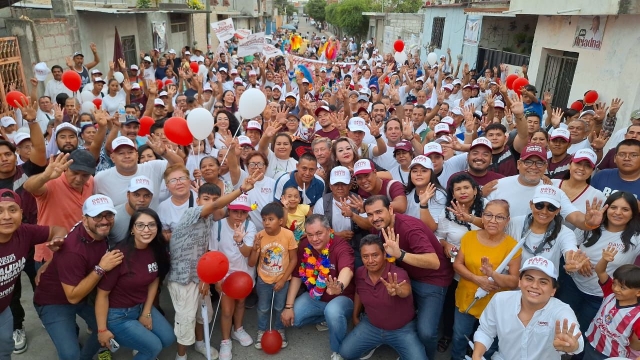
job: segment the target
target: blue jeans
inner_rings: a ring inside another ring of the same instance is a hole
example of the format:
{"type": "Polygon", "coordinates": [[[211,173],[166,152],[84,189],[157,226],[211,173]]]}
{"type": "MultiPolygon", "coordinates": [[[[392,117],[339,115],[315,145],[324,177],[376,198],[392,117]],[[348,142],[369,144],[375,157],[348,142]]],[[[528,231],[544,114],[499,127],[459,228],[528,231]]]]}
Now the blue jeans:
{"type": "MultiPolygon", "coordinates": [[[[451,356],[452,360],[464,360],[465,358],[468,342],[467,337],[473,342],[473,334],[479,324],[479,320],[472,315],[462,313],[459,308],[455,308],[453,330],[452,347],[451,356]]],[[[484,359],[491,359],[492,355],[498,350],[498,341],[494,339],[493,343],[486,351],[484,355],[484,359]]]]}
{"type": "Polygon", "coordinates": [[[339,352],[342,342],[346,337],[348,322],[353,312],[353,301],[349,298],[345,296],[338,296],[327,303],[311,298],[309,294],[306,292],[295,300],[294,307],[294,327],[300,327],[310,324],[316,324],[326,320],[330,337],[330,346],[332,352],[339,352]]]}
{"type": "MultiPolygon", "coordinates": [[[[273,288],[275,284],[266,284],[258,275],[256,286],[256,290],[258,297],[257,311],[258,317],[258,330],[264,331],[269,330],[269,322],[271,314],[271,304],[273,293],[273,288]]],[[[273,316],[274,320],[273,329],[278,330],[284,329],[284,326],[281,320],[281,314],[284,308],[288,291],[289,281],[287,281],[281,290],[275,292],[275,296],[273,299],[273,316]]]]}
{"type": "MultiPolygon", "coordinates": [[[[15,347],[15,344],[13,340],[13,317],[12,312],[10,307],[8,307],[0,313],[0,360],[7,360],[11,359],[11,355],[15,347]]],[[[19,277],[17,281],[20,281],[19,277]]]]}
{"type": "Polygon", "coordinates": [[[411,283],[414,301],[417,312],[417,317],[416,321],[417,325],[418,335],[425,348],[428,359],[435,359],[438,339],[438,327],[447,290],[447,287],[438,286],[412,280],[411,283]]]}
{"type": "Polygon", "coordinates": [[[340,350],[340,354],[347,360],[354,359],[358,359],[371,350],[381,345],[387,345],[391,347],[400,355],[400,359],[405,360],[427,360],[424,348],[417,334],[415,321],[411,321],[400,329],[392,330],[384,330],[373,326],[365,314],[360,322],[347,336],[342,343],[340,350]]]}
{"type": "Polygon", "coordinates": [[[97,327],[94,307],[84,301],[79,304],[34,306],[45,328],[52,340],[56,348],[60,360],[91,360],[100,348],[97,338],[97,327]],[[78,341],[78,337],[76,327],[76,315],[80,316],[93,331],[85,343],[81,351],[78,341]]]}
{"type": "Polygon", "coordinates": [[[130,308],[110,308],[108,312],[107,323],[107,327],[113,334],[119,345],[139,351],[134,358],[136,360],[153,360],[164,348],[169,346],[176,342],[176,337],[173,332],[173,328],[163,316],[153,307],[151,310],[152,330],[150,331],[141,324],[138,320],[139,319],[143,308],[143,304],[130,308]]]}

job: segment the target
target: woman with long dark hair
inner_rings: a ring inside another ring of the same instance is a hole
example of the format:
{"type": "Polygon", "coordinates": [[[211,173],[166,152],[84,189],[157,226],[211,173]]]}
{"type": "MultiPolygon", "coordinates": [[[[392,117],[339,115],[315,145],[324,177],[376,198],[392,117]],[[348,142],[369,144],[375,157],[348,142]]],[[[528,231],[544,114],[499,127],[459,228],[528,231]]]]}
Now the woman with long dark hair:
{"type": "Polygon", "coordinates": [[[433,232],[438,228],[438,217],[444,209],[446,197],[446,190],[440,184],[434,170],[433,164],[429,158],[423,155],[419,155],[414,158],[409,167],[409,177],[406,189],[407,199],[407,207],[405,214],[421,219],[433,232]]]}
{"type": "Polygon", "coordinates": [[[237,119],[233,113],[227,110],[220,110],[215,117],[215,122],[214,131],[215,135],[214,146],[217,150],[227,147],[224,140],[229,141],[234,136],[240,135],[236,133],[240,125],[239,121],[237,119]]]}
{"type": "Polygon", "coordinates": [[[123,262],[103,277],[98,286],[95,308],[97,324],[98,339],[103,347],[111,348],[110,340],[114,339],[120,345],[137,350],[134,360],[154,360],[162,349],[172,345],[176,340],[172,327],[160,312],[152,306],[159,286],[159,279],[164,277],[169,271],[169,258],[162,235],[162,225],[157,213],[149,208],[135,211],[131,218],[128,231],[129,235],[116,246],[124,253],[123,262]]]}
{"type": "Polygon", "coordinates": [[[607,198],[601,211],[604,212],[601,224],[598,228],[588,231],[578,229],[574,230],[579,247],[589,259],[579,271],[571,274],[571,279],[560,277],[560,288],[556,296],[562,301],[570,305],[576,314],[582,332],[585,333],[603,301],[603,293],[593,268],[602,257],[602,251],[608,247],[614,247],[619,251],[614,260],[607,264],[606,272],[612,277],[615,270],[623,264],[632,264],[640,254],[640,215],[637,200],[633,194],[626,192],[614,192],[607,198]]]}
{"type": "Polygon", "coordinates": [[[236,104],[236,98],[234,92],[231,90],[227,90],[223,92],[223,93],[220,100],[222,101],[225,110],[231,113],[235,113],[238,110],[236,104]]]}

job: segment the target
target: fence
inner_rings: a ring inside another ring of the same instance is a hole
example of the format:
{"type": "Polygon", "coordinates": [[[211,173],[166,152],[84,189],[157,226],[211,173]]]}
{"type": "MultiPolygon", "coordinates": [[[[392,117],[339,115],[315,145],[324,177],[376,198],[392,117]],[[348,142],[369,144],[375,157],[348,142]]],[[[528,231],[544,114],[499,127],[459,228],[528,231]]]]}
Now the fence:
{"type": "Polygon", "coordinates": [[[567,107],[572,84],[578,59],[578,53],[565,53],[566,56],[553,55],[549,54],[547,56],[542,86],[541,91],[550,91],[553,95],[552,106],[557,107],[567,107]]]}
{"type": "Polygon", "coordinates": [[[9,111],[8,105],[6,102],[6,95],[12,87],[23,92],[26,95],[28,95],[28,90],[26,85],[23,67],[17,37],[5,37],[0,39],[0,112],[5,113],[9,111]]]}

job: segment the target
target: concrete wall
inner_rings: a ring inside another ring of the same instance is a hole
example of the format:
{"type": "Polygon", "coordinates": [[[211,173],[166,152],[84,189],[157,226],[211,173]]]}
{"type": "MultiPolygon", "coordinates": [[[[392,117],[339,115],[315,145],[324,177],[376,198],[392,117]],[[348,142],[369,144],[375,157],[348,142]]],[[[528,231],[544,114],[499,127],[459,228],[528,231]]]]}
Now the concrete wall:
{"type": "Polygon", "coordinates": [[[477,46],[469,46],[463,44],[464,33],[467,16],[464,12],[462,7],[455,7],[448,7],[428,8],[424,14],[424,23],[422,37],[421,59],[424,61],[428,52],[425,50],[424,46],[430,44],[434,17],[446,17],[442,41],[442,48],[436,48],[434,51],[439,55],[446,54],[447,47],[451,49],[454,64],[458,53],[463,55],[463,63],[469,63],[470,67],[474,69],[478,51],[477,46]]]}
{"type": "Polygon", "coordinates": [[[620,16],[608,16],[601,49],[597,51],[572,47],[576,28],[576,18],[565,16],[539,16],[532,50],[529,72],[530,82],[539,87],[543,81],[547,53],[553,53],[561,55],[563,51],[577,52],[579,56],[568,103],[578,99],[582,99],[584,92],[590,89],[596,89],[600,95],[600,100],[610,102],[612,98],[619,97],[625,102],[618,114],[618,128],[629,124],[629,115],[634,110],[640,108],[640,74],[637,70],[637,64],[640,59],[640,37],[629,34],[637,34],[637,25],[640,20],[640,15],[622,15],[620,16]]]}
{"type": "Polygon", "coordinates": [[[511,0],[510,5],[510,11],[519,14],[550,15],[568,14],[593,15],[606,15],[617,14],[620,9],[622,14],[631,11],[635,11],[632,13],[637,13],[637,8],[638,0],[625,0],[623,1],[617,0],[538,0],[534,1],[526,0],[511,0]],[[626,5],[618,5],[623,2],[626,5]],[[566,12],[569,10],[575,10],[571,12],[566,12]]]}
{"type": "Polygon", "coordinates": [[[421,39],[421,35],[423,20],[422,14],[410,14],[392,13],[387,15],[384,21],[383,43],[381,51],[384,53],[393,53],[393,43],[400,37],[408,47],[411,39],[413,39],[416,46],[413,51],[418,47],[421,39]]]}
{"type": "Polygon", "coordinates": [[[519,53],[523,53],[524,46],[518,47],[516,43],[516,35],[523,34],[533,39],[537,22],[537,16],[500,17],[489,17],[485,16],[482,20],[482,26],[479,45],[480,47],[501,50],[511,47],[510,52],[519,53]]]}

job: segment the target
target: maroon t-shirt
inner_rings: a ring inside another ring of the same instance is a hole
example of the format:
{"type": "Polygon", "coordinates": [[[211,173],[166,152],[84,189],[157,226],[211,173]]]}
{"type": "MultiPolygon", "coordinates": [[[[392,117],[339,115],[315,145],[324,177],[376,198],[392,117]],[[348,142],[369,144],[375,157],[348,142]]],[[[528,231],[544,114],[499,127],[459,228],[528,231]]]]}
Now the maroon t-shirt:
{"type": "Polygon", "coordinates": [[[10,304],[16,282],[20,280],[20,276],[25,264],[30,248],[37,244],[45,243],[48,239],[50,230],[48,226],[43,226],[27,224],[22,223],[13,234],[8,242],[0,244],[0,312],[4,311],[10,304]]]}
{"type": "Polygon", "coordinates": [[[334,129],[328,132],[326,132],[321,129],[315,132],[317,138],[318,137],[323,137],[328,138],[332,140],[335,140],[339,138],[340,137],[340,133],[338,129],[334,127],[334,129]]]}
{"type": "Polygon", "coordinates": [[[569,167],[571,162],[572,156],[567,153],[564,158],[559,162],[555,163],[550,159],[548,159],[548,163],[547,172],[545,175],[551,179],[563,179],[569,171],[569,167]]]}
{"type": "Polygon", "coordinates": [[[610,149],[607,153],[602,159],[600,163],[597,167],[600,170],[608,169],[617,168],[617,165],[615,163],[615,156],[617,152],[615,147],[610,149]]]}
{"type": "MultiPolygon", "coordinates": [[[[335,236],[329,251],[330,270],[328,275],[332,277],[337,278],[340,272],[343,268],[347,267],[354,271],[354,252],[350,244],[345,240],[337,236],[335,236]]],[[[297,255],[298,257],[298,263],[300,263],[304,255],[304,249],[308,247],[309,243],[305,236],[298,245],[297,255]]],[[[354,282],[352,281],[345,288],[342,295],[352,299],[355,292],[354,282]]],[[[340,295],[328,295],[325,290],[320,300],[323,302],[328,302],[340,295]]],[[[315,249],[311,248],[313,256],[319,259],[320,255],[315,249]]],[[[299,265],[293,272],[293,276],[299,278],[299,265]]],[[[308,290],[304,296],[309,296],[308,290]]],[[[301,286],[306,287],[304,283],[301,286]]]]}
{"type": "Polygon", "coordinates": [[[148,287],[158,276],[158,267],[153,250],[148,247],[144,249],[135,249],[132,254],[128,255],[128,259],[112,270],[102,278],[98,285],[99,288],[106,291],[110,291],[109,298],[109,308],[130,308],[143,303],[147,300],[148,292],[148,287]]]}
{"type": "MultiPolygon", "coordinates": [[[[435,253],[439,259],[440,265],[438,269],[426,269],[413,266],[402,262],[396,263],[406,271],[411,279],[436,286],[449,287],[454,274],[451,262],[444,254],[442,245],[430,229],[419,219],[403,214],[395,213],[395,220],[394,229],[400,240],[399,245],[401,249],[409,253],[414,254],[435,253]]],[[[382,237],[379,230],[372,228],[371,232],[382,237]]]]}
{"type": "Polygon", "coordinates": [[[517,161],[520,157],[520,153],[516,152],[512,145],[508,145],[510,146],[505,146],[505,148],[502,152],[498,154],[494,154],[492,158],[492,164],[489,169],[490,170],[498,173],[506,177],[516,175],[518,175],[517,165],[517,161]]]}
{"type": "MultiPolygon", "coordinates": [[[[365,266],[357,268],[355,276],[356,291],[364,307],[368,318],[372,325],[383,330],[396,330],[401,328],[410,322],[415,316],[415,312],[412,294],[404,298],[389,295],[384,284],[380,281],[373,285],[365,266]]],[[[410,282],[407,272],[401,268],[386,261],[386,265],[381,277],[388,281],[388,273],[397,274],[398,283],[405,281],[410,282]]]]}
{"type": "Polygon", "coordinates": [[[496,173],[492,171],[487,171],[487,173],[483,176],[477,176],[470,173],[466,171],[462,171],[454,174],[449,178],[449,183],[452,178],[453,178],[458,175],[464,173],[474,179],[477,184],[481,187],[494,180],[498,180],[499,179],[504,178],[504,176],[500,174],[496,173]]]}
{"type": "Polygon", "coordinates": [[[359,187],[357,193],[365,200],[373,195],[383,195],[388,197],[390,201],[391,201],[397,197],[402,196],[406,196],[405,191],[404,185],[400,181],[387,179],[382,179],[382,183],[380,191],[378,194],[372,194],[363,190],[359,187]],[[393,182],[390,186],[389,184],[392,180],[393,182]]]}
{"type": "Polygon", "coordinates": [[[64,245],[54,255],[51,262],[46,270],[41,276],[40,283],[36,289],[34,297],[34,302],[38,305],[64,305],[69,303],[62,287],[62,283],[73,286],[77,286],[85,277],[93,271],[95,267],[108,250],[108,246],[106,241],[95,241],[85,229],[81,222],[73,227],[65,239],[64,245]]]}

